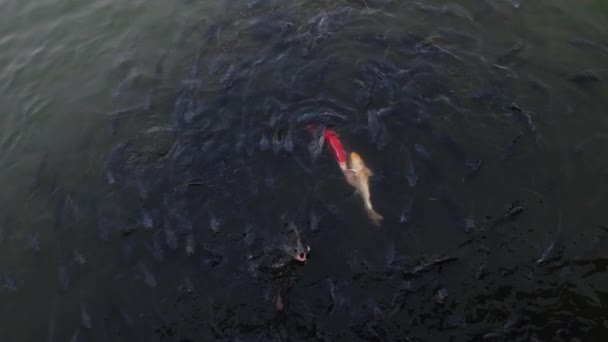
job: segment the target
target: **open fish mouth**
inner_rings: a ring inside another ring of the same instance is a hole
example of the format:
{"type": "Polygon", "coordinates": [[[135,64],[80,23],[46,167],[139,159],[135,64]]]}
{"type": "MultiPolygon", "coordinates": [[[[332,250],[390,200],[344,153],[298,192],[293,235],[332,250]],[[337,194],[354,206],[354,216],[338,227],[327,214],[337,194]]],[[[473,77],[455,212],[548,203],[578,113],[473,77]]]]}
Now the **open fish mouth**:
{"type": "Polygon", "coordinates": [[[303,251],[296,251],[296,253],[292,256],[295,261],[301,263],[306,263],[310,255],[310,250],[311,250],[309,246],[306,246],[305,249],[307,250],[303,251]]]}
{"type": "Polygon", "coordinates": [[[295,260],[302,263],[306,263],[308,256],[306,253],[300,253],[294,257],[294,261],[295,260]]]}

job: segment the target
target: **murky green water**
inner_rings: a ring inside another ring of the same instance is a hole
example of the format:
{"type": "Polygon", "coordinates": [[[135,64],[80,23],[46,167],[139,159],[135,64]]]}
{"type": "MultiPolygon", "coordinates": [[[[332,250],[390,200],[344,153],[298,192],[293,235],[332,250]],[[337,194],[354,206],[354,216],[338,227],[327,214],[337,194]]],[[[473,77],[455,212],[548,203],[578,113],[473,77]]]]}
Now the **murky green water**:
{"type": "Polygon", "coordinates": [[[532,340],[596,340],[608,334],[608,295],[606,226],[608,121],[608,5],[603,1],[504,1],[496,0],[449,2],[383,1],[103,1],[0,1],[0,177],[4,185],[0,205],[0,341],[144,341],[396,340],[532,340]],[[348,149],[359,151],[375,174],[371,182],[373,202],[385,218],[381,228],[372,228],[327,151],[317,162],[309,162],[308,135],[295,124],[297,115],[327,106],[349,118],[335,127],[348,149]],[[265,247],[241,242],[249,225],[266,242],[285,216],[294,218],[312,246],[313,255],[289,286],[287,309],[276,314],[273,292],[280,285],[248,275],[249,256],[263,254],[265,247]],[[177,231],[179,248],[171,248],[166,226],[155,232],[140,229],[142,212],[152,212],[155,225],[181,204],[192,229],[177,231]],[[389,262],[391,248],[409,263],[443,253],[459,259],[419,276],[389,262]],[[295,152],[275,155],[257,147],[277,129],[293,130],[295,152]],[[379,143],[369,140],[367,110],[391,107],[396,112],[383,119],[391,138],[379,143]],[[483,167],[470,180],[454,149],[437,142],[435,131],[453,138],[470,160],[480,159],[483,167]],[[370,61],[380,63],[390,86],[369,90],[368,100],[359,99],[369,82],[362,67],[370,61]],[[108,184],[108,154],[125,140],[130,144],[114,184],[108,184]],[[407,173],[417,145],[430,152],[430,163],[419,154],[418,183],[409,187],[407,173]],[[198,99],[197,108],[179,117],[176,103],[185,94],[198,99]],[[523,214],[503,224],[493,224],[512,204],[526,208],[523,214]],[[192,233],[202,245],[192,257],[183,251],[192,233]],[[548,262],[538,262],[554,240],[560,251],[548,262]],[[180,183],[207,183],[195,192],[178,192],[180,183]],[[165,240],[163,260],[153,258],[156,239],[165,240]],[[308,227],[313,210],[321,217],[320,232],[308,227]],[[474,232],[464,232],[462,218],[475,220],[474,232]],[[209,230],[213,215],[222,223],[219,234],[209,230]],[[401,220],[407,203],[412,203],[411,222],[401,220]],[[149,286],[144,269],[154,272],[157,285],[149,286]],[[450,293],[446,303],[436,299],[441,287],[450,293]],[[589,69],[598,80],[578,80],[589,69]],[[141,179],[149,195],[142,196],[136,184],[141,179]],[[185,161],[170,150],[195,156],[185,161]],[[107,221],[111,222],[107,239],[102,236],[107,221]],[[408,70],[401,79],[396,70],[408,70]],[[479,276],[482,264],[488,276],[479,276]]]}

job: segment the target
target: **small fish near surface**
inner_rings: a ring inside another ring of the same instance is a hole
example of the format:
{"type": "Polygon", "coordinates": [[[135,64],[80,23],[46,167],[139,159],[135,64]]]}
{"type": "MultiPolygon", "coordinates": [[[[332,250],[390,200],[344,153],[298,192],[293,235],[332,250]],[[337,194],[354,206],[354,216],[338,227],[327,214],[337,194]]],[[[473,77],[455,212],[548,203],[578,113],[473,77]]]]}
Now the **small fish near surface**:
{"type": "Polygon", "coordinates": [[[465,218],[464,222],[465,232],[470,232],[474,231],[476,227],[475,218],[475,206],[474,202],[471,206],[471,209],[469,215],[465,218]]]}
{"type": "Polygon", "coordinates": [[[296,226],[293,222],[285,222],[285,229],[279,234],[278,239],[271,243],[271,245],[264,249],[263,254],[259,255],[248,255],[249,266],[248,269],[254,277],[267,276],[271,276],[274,280],[290,278],[297,264],[303,265],[308,261],[311,248],[302,238],[296,226]]]}
{"type": "Polygon", "coordinates": [[[583,70],[583,71],[575,73],[572,74],[567,77],[568,81],[581,85],[586,84],[601,82],[602,80],[601,76],[595,71],[591,70],[583,70]]]}
{"type": "Polygon", "coordinates": [[[187,257],[188,256],[192,256],[195,254],[196,248],[196,243],[195,238],[193,234],[189,234],[186,238],[185,249],[187,257]]]}
{"type": "Polygon", "coordinates": [[[369,178],[374,174],[371,170],[365,166],[365,164],[359,154],[352,152],[350,156],[350,161],[349,168],[344,171],[345,176],[348,183],[355,188],[356,192],[360,195],[363,200],[367,214],[374,224],[379,225],[383,217],[374,210],[371,202],[369,186],[369,178]]]}
{"type": "Polygon", "coordinates": [[[445,305],[448,297],[448,292],[446,288],[447,287],[441,286],[435,290],[434,293],[435,300],[437,304],[441,305],[445,305]]]}
{"type": "Polygon", "coordinates": [[[325,127],[319,126],[321,127],[316,127],[316,125],[310,125],[307,127],[309,131],[313,136],[313,140],[309,146],[309,150],[311,155],[312,160],[315,161],[320,156],[324,146],[325,140],[325,127]]]}
{"type": "Polygon", "coordinates": [[[429,271],[434,268],[440,268],[445,264],[457,261],[460,258],[449,256],[433,256],[431,257],[425,257],[420,259],[415,266],[402,270],[402,274],[409,277],[418,275],[429,271]]]}
{"type": "Polygon", "coordinates": [[[80,305],[81,313],[81,323],[83,327],[87,329],[91,329],[92,327],[92,319],[87,307],[86,304],[81,302],[80,305]]]}
{"type": "Polygon", "coordinates": [[[6,274],[1,277],[2,281],[2,288],[7,292],[12,293],[10,292],[15,292],[17,289],[17,281],[11,276],[7,274],[6,274]]]}
{"type": "Polygon", "coordinates": [[[531,133],[536,132],[537,129],[532,118],[532,112],[522,109],[517,103],[513,102],[506,108],[505,108],[508,114],[513,117],[513,118],[518,124],[522,126],[522,131],[525,135],[525,133],[531,133]]]}
{"type": "Polygon", "coordinates": [[[312,112],[303,114],[299,116],[296,120],[297,123],[315,123],[319,122],[325,124],[332,123],[332,121],[340,121],[340,122],[349,120],[347,116],[330,111],[325,111],[321,112],[312,112]]]}
{"type": "Polygon", "coordinates": [[[148,268],[143,262],[139,262],[137,266],[145,284],[150,288],[156,288],[158,284],[156,278],[156,277],[148,268]]]}
{"type": "Polygon", "coordinates": [[[500,65],[508,65],[510,64],[518,58],[519,58],[522,52],[526,49],[526,45],[520,42],[516,44],[513,47],[505,53],[500,56],[496,59],[496,63],[500,65]]]}
{"type": "Polygon", "coordinates": [[[447,15],[465,19],[471,23],[476,23],[471,13],[461,5],[454,3],[449,3],[445,5],[441,6],[428,5],[419,2],[415,4],[417,10],[426,13],[434,15],[447,15]]]}
{"type": "Polygon", "coordinates": [[[276,295],[275,298],[274,303],[275,301],[275,307],[276,311],[282,311],[284,307],[284,303],[283,299],[281,295],[281,291],[279,290],[276,295]]]}
{"type": "Polygon", "coordinates": [[[511,205],[502,216],[494,220],[491,225],[492,228],[508,223],[514,220],[518,217],[524,212],[525,208],[517,201],[511,204],[511,205]]]}
{"type": "Polygon", "coordinates": [[[563,244],[562,246],[563,239],[563,235],[562,214],[560,213],[558,220],[557,230],[555,239],[543,250],[540,256],[536,261],[537,265],[548,263],[551,261],[559,259],[563,253],[563,244]]]}
{"type": "Polygon", "coordinates": [[[309,254],[311,249],[302,239],[299,232],[297,226],[292,222],[290,222],[287,227],[286,233],[287,235],[287,243],[283,245],[283,250],[289,255],[291,256],[293,260],[303,263],[306,263],[309,254]]]}
{"type": "Polygon", "coordinates": [[[308,219],[309,227],[312,232],[319,232],[320,228],[320,222],[321,220],[319,215],[315,209],[311,208],[309,211],[308,219]]]}
{"type": "Polygon", "coordinates": [[[130,145],[130,141],[127,141],[114,146],[107,156],[104,161],[104,173],[107,183],[111,185],[116,183],[118,175],[116,173],[116,169],[120,161],[121,157],[124,152],[130,145]]]}
{"type": "Polygon", "coordinates": [[[403,224],[405,224],[411,222],[412,218],[412,214],[414,201],[414,197],[411,197],[406,203],[400,215],[399,222],[403,224]]]}
{"type": "Polygon", "coordinates": [[[381,111],[377,110],[368,110],[368,128],[370,135],[370,139],[377,147],[380,150],[384,149],[388,143],[390,137],[389,136],[388,129],[384,122],[380,118],[381,111]]]}
{"type": "Polygon", "coordinates": [[[273,152],[276,154],[282,151],[289,153],[293,152],[294,148],[293,133],[291,128],[287,128],[275,127],[273,132],[273,136],[272,140],[273,144],[273,152]]]}
{"type": "Polygon", "coordinates": [[[49,155],[45,154],[40,161],[35,174],[32,178],[31,182],[30,183],[30,191],[33,191],[38,188],[41,182],[41,179],[43,174],[47,167],[48,161],[48,156],[49,155]]]}
{"type": "Polygon", "coordinates": [[[608,46],[605,45],[594,41],[583,38],[576,38],[569,40],[569,44],[576,47],[581,48],[588,48],[598,50],[608,54],[608,46]]]}
{"type": "Polygon", "coordinates": [[[416,166],[412,157],[412,155],[410,151],[406,148],[406,151],[408,163],[408,169],[406,175],[408,186],[411,188],[415,187],[418,181],[418,176],[416,170],[416,166]]]}
{"type": "Polygon", "coordinates": [[[62,292],[67,292],[70,286],[70,282],[69,271],[66,265],[60,265],[58,269],[58,273],[59,287],[62,292]]]}
{"type": "Polygon", "coordinates": [[[469,160],[465,163],[466,165],[467,170],[466,174],[462,177],[462,182],[465,183],[472,180],[475,176],[479,174],[483,166],[483,162],[480,158],[475,160],[469,160]]]}

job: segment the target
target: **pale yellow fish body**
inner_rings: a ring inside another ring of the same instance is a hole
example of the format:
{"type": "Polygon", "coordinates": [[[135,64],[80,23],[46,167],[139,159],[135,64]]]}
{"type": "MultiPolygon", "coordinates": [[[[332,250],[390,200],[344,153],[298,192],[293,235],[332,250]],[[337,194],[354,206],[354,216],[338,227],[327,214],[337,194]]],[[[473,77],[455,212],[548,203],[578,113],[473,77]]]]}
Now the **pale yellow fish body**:
{"type": "Polygon", "coordinates": [[[350,154],[350,161],[349,168],[344,171],[344,173],[348,183],[355,188],[357,192],[362,198],[369,217],[375,224],[379,224],[383,217],[374,210],[371,202],[369,186],[369,177],[373,175],[372,171],[366,167],[362,159],[355,151],[350,154]]]}

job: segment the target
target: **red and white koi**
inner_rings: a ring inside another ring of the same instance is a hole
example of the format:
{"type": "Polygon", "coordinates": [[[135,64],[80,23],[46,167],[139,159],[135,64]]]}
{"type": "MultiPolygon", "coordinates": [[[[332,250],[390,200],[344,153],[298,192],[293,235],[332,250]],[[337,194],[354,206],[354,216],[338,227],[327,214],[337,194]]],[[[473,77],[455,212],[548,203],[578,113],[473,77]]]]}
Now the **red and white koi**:
{"type": "MultiPolygon", "coordinates": [[[[324,139],[328,145],[345,177],[346,181],[355,188],[358,194],[362,197],[366,211],[371,220],[378,226],[383,217],[374,210],[371,203],[369,187],[369,177],[374,174],[370,169],[366,167],[360,155],[355,152],[351,153],[349,162],[347,162],[347,154],[336,132],[331,129],[325,129],[323,133],[324,139]]],[[[316,125],[309,125],[308,130],[313,134],[317,128],[316,125]]]]}

